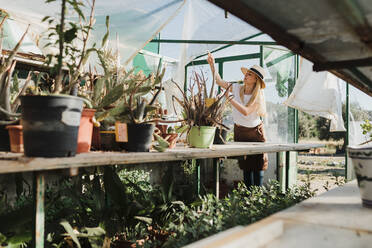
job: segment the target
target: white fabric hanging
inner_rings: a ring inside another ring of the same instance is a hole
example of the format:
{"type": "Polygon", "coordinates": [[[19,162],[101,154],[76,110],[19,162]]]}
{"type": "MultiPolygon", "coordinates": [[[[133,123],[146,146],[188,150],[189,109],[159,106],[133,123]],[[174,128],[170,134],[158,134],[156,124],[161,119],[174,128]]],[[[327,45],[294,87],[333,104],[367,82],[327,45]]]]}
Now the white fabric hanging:
{"type": "Polygon", "coordinates": [[[315,72],[312,70],[313,64],[309,60],[302,59],[300,67],[300,74],[292,93],[284,103],[288,106],[302,111],[312,115],[320,116],[331,120],[330,130],[331,132],[338,131],[346,131],[342,116],[341,92],[337,77],[328,72],[315,72]]]}

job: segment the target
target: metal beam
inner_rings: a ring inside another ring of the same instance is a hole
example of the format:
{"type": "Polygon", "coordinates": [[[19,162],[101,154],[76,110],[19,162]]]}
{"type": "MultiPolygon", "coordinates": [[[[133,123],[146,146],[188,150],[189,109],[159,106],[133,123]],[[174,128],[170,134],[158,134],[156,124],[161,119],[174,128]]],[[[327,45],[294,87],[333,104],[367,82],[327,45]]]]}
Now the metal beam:
{"type": "MultiPolygon", "coordinates": [[[[254,38],[259,36],[263,34],[262,32],[255,34],[245,38],[244,38],[239,41],[246,41],[254,38]]],[[[226,45],[212,51],[211,52],[211,53],[215,53],[216,52],[232,46],[234,45],[229,44],[231,45],[226,45]]],[[[198,56],[194,59],[197,59],[207,55],[207,53],[203,54],[199,56],[198,56]]]]}
{"type": "Polygon", "coordinates": [[[275,59],[266,64],[267,67],[270,67],[294,55],[292,52],[290,52],[288,53],[283,55],[279,57],[278,57],[275,59]]]}
{"type": "Polygon", "coordinates": [[[330,70],[329,72],[333,73],[336,76],[340,78],[346,82],[350,83],[352,85],[356,88],[360,90],[370,96],[372,96],[372,90],[364,83],[359,81],[353,77],[348,73],[344,71],[330,70]]]}
{"type": "Polygon", "coordinates": [[[372,90],[372,81],[359,70],[356,68],[352,68],[348,70],[361,81],[371,92],[372,90]]]}
{"type": "MultiPolygon", "coordinates": [[[[253,53],[255,54],[251,54],[232,56],[224,57],[220,58],[216,58],[215,61],[217,63],[229,62],[234,61],[249,59],[260,58],[260,53],[253,53]]],[[[191,62],[186,66],[191,66],[208,64],[209,63],[205,60],[196,60],[191,62]]]]}
{"type": "Polygon", "coordinates": [[[276,42],[266,41],[236,41],[216,40],[186,40],[168,39],[155,39],[150,41],[150,42],[169,43],[179,43],[198,44],[219,44],[238,45],[277,45],[277,43],[276,42]]]}
{"type": "Polygon", "coordinates": [[[361,67],[372,66],[372,59],[371,57],[369,58],[359,59],[353,60],[333,61],[321,63],[318,63],[314,64],[313,69],[315,71],[322,71],[340,69],[349,69],[357,67],[361,67]]]}

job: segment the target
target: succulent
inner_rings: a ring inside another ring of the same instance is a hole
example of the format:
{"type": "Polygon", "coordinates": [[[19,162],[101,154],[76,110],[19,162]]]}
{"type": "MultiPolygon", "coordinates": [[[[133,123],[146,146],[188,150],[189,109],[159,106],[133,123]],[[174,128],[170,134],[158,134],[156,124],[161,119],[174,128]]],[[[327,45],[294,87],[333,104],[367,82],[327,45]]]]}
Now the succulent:
{"type": "Polygon", "coordinates": [[[101,66],[105,74],[100,76],[91,72],[87,73],[85,86],[81,87],[79,96],[85,98],[89,107],[97,110],[96,115],[97,121],[102,122],[106,126],[112,125],[117,121],[132,123],[139,123],[149,121],[151,116],[150,113],[154,112],[160,107],[156,105],[156,100],[162,89],[162,79],[166,70],[160,71],[160,65],[157,73],[146,76],[141,73],[134,74],[134,69],[127,71],[121,66],[114,63],[115,55],[111,50],[103,49],[98,51],[101,66]]]}
{"type": "MultiPolygon", "coordinates": [[[[26,80],[26,81],[21,90],[19,86],[17,74],[13,75],[14,69],[16,65],[16,60],[14,59],[28,31],[28,27],[27,29],[12,51],[10,51],[6,58],[2,51],[2,45],[0,48],[1,61],[0,70],[0,124],[5,125],[12,124],[17,122],[21,114],[16,113],[19,106],[19,96],[23,94],[31,79],[30,73],[26,80]],[[11,82],[13,78],[13,83],[11,82]]],[[[6,13],[2,18],[0,25],[0,30],[2,30],[3,25],[8,16],[6,13]]],[[[0,44],[2,44],[2,38],[1,36],[0,44]]]]}

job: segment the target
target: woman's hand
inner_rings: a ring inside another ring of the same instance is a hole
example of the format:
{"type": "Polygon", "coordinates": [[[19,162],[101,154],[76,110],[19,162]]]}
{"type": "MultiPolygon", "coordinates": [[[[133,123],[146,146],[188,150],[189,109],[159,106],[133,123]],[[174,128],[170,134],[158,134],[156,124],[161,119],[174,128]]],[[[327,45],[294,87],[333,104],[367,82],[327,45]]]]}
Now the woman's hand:
{"type": "Polygon", "coordinates": [[[209,64],[211,68],[212,72],[214,72],[215,66],[215,62],[214,58],[210,52],[208,52],[208,56],[207,61],[209,64]]]}

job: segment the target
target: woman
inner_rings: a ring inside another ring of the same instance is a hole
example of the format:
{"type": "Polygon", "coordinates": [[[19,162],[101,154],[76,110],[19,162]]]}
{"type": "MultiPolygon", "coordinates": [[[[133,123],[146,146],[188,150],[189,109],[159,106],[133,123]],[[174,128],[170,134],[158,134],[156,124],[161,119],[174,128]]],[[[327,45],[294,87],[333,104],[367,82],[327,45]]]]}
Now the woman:
{"type": "MultiPolygon", "coordinates": [[[[207,60],[218,85],[227,90],[224,96],[232,96],[230,102],[232,106],[232,112],[234,123],[234,141],[241,142],[265,142],[265,136],[263,127],[263,123],[261,119],[266,113],[266,105],[264,100],[263,89],[265,88],[264,77],[264,71],[262,67],[255,65],[249,69],[242,67],[241,70],[244,75],[244,84],[233,83],[231,87],[228,87],[232,84],[221,79],[220,75],[215,70],[215,64],[213,56],[209,53],[207,60]]],[[[244,176],[244,181],[247,187],[254,185],[262,186],[264,170],[266,170],[268,166],[268,161],[267,154],[259,154],[257,155],[250,155],[239,161],[239,167],[243,170],[244,176]]]]}

